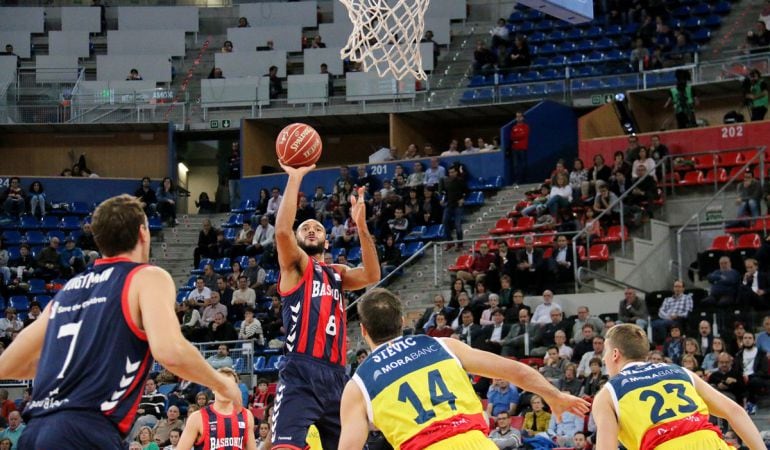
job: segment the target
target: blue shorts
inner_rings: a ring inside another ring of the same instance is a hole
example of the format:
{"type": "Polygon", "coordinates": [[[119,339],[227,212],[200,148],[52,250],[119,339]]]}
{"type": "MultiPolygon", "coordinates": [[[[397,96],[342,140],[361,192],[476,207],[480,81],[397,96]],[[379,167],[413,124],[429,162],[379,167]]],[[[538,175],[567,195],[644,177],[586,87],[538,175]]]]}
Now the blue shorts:
{"type": "Polygon", "coordinates": [[[340,402],[344,388],[348,380],[344,367],[325,362],[312,357],[298,354],[290,354],[282,363],[279,374],[279,383],[275,397],[272,434],[273,448],[305,449],[306,445],[306,438],[310,425],[314,424],[318,430],[323,449],[337,449],[340,436],[340,402]]]}
{"type": "Polygon", "coordinates": [[[27,423],[25,431],[21,436],[16,448],[22,450],[123,450],[128,447],[123,441],[118,430],[115,425],[99,413],[73,410],[57,412],[46,416],[33,418],[27,423]]]}

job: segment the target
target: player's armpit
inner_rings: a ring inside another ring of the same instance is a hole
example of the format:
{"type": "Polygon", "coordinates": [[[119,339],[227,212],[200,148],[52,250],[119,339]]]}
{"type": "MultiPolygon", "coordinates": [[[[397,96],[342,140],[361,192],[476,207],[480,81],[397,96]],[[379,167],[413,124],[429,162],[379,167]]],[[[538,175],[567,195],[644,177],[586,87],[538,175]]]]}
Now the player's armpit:
{"type": "Polygon", "coordinates": [[[199,411],[194,411],[188,418],[181,436],[176,448],[179,450],[191,450],[199,436],[200,432],[201,420],[199,411]]]}
{"type": "Polygon", "coordinates": [[[16,379],[21,380],[34,378],[44,341],[51,309],[53,303],[49,303],[39,317],[28,326],[24,328],[11,344],[0,356],[0,379],[16,379]]]}
{"type": "Polygon", "coordinates": [[[614,412],[609,393],[606,389],[602,389],[596,396],[592,405],[592,412],[594,420],[597,425],[597,442],[594,450],[617,450],[618,446],[618,440],[619,426],[614,412]]]}
{"type": "Polygon", "coordinates": [[[352,380],[347,383],[342,396],[340,412],[341,420],[341,433],[338,450],[359,450],[364,447],[368,436],[369,427],[365,400],[358,386],[352,380]]]}

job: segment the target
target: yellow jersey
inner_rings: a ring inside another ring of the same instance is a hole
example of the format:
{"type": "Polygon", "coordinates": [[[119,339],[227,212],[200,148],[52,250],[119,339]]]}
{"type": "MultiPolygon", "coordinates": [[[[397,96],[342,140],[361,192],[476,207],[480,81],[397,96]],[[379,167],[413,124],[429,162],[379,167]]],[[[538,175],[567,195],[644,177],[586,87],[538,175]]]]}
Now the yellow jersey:
{"type": "Polygon", "coordinates": [[[360,389],[366,401],[368,418],[382,433],[395,450],[422,450],[447,439],[476,430],[487,434],[488,424],[480,402],[461,363],[441,340],[423,335],[396,338],[380,345],[356,370],[353,379],[360,389]]]}
{"type": "Polygon", "coordinates": [[[696,390],[690,373],[676,365],[662,363],[656,364],[636,362],[628,364],[605,385],[611,396],[619,426],[619,440],[625,448],[645,450],[662,449],[732,449],[721,438],[721,431],[709,422],[709,412],[707,406],[696,390]]]}

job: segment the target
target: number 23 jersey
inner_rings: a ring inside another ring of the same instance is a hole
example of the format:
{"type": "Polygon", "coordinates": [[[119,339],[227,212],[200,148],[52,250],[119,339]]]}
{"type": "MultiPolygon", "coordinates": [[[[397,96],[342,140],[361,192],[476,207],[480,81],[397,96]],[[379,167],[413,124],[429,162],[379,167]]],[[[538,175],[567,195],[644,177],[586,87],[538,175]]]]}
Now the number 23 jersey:
{"type": "Polygon", "coordinates": [[[713,431],[721,438],[721,432],[708,421],[709,417],[708,407],[697,392],[691,374],[677,365],[661,363],[629,363],[605,385],[611,395],[619,425],[619,439],[623,446],[629,449],[651,450],[664,443],[679,438],[697,440],[699,435],[693,433],[708,430],[713,431]]]}
{"type": "Polygon", "coordinates": [[[353,377],[366,400],[369,421],[379,428],[390,444],[397,450],[420,450],[450,437],[474,430],[487,432],[488,426],[481,404],[473,389],[467,374],[454,354],[438,339],[423,335],[417,335],[397,338],[382,344],[359,366],[353,377]]]}

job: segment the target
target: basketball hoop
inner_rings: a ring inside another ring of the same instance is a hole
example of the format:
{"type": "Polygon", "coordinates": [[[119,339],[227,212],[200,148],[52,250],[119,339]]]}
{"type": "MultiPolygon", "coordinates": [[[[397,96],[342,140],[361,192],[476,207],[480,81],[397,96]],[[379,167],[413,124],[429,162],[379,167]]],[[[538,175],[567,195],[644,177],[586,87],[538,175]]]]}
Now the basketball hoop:
{"type": "Polygon", "coordinates": [[[422,68],[422,63],[419,47],[419,43],[425,29],[424,18],[430,0],[338,0],[347,8],[349,17],[354,27],[346,45],[341,51],[342,60],[348,58],[352,61],[362,63],[364,71],[369,71],[373,66],[381,77],[391,74],[399,81],[410,74],[417,79],[426,79],[426,75],[422,68]]]}

